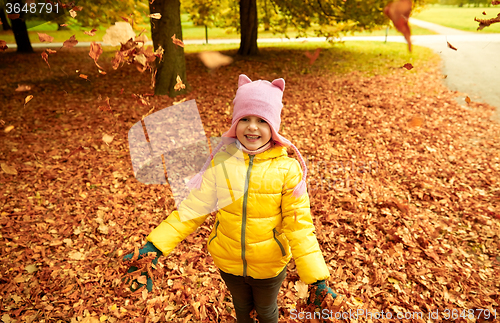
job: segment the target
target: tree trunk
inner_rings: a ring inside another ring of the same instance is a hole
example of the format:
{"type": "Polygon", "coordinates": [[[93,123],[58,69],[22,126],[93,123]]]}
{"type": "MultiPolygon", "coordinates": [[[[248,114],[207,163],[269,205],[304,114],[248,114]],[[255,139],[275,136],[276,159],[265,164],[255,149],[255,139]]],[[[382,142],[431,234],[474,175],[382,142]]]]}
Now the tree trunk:
{"type": "Polygon", "coordinates": [[[258,22],[257,11],[257,7],[256,0],[240,0],[240,20],[241,38],[240,47],[238,51],[239,55],[247,56],[259,54],[257,43],[258,22]]]}
{"type": "MultiPolygon", "coordinates": [[[[11,19],[12,28],[15,38],[17,46],[17,52],[22,53],[32,53],[33,51],[29,37],[26,24],[24,18],[24,13],[25,12],[21,11],[19,17],[16,19],[11,19]]],[[[23,4],[23,0],[16,0],[12,3],[19,3],[22,9],[23,4]]]]}
{"type": "Polygon", "coordinates": [[[0,10],[0,19],[2,23],[3,29],[4,31],[12,29],[9,23],[5,14],[5,12],[3,8],[1,9],[0,10]]]}
{"type": "Polygon", "coordinates": [[[161,19],[157,19],[151,18],[151,34],[155,51],[160,46],[164,49],[163,60],[156,63],[157,71],[156,76],[155,95],[167,95],[171,98],[181,94],[186,94],[190,89],[186,79],[186,67],[184,51],[183,47],[175,45],[172,38],[174,34],[176,38],[182,40],[182,31],[180,13],[180,0],[155,0],[150,6],[150,13],[161,13],[161,19]],[[177,76],[179,76],[186,88],[179,91],[173,89],[177,82],[177,76]]]}

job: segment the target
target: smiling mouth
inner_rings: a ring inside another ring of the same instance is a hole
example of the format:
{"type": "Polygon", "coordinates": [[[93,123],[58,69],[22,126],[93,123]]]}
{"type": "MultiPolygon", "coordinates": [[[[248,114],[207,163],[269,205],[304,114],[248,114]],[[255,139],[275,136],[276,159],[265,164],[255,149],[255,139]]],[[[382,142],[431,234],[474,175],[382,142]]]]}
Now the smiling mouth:
{"type": "Polygon", "coordinates": [[[260,136],[253,136],[245,135],[246,138],[250,140],[255,140],[260,138],[260,136]]]}

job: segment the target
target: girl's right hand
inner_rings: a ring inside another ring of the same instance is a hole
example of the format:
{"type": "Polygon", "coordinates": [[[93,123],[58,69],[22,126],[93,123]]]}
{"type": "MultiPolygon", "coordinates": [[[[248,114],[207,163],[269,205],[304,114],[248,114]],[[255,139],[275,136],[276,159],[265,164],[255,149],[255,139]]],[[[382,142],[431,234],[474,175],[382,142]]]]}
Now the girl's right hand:
{"type": "MultiPolygon", "coordinates": [[[[152,261],[154,265],[157,265],[158,260],[162,252],[158,249],[152,243],[148,241],[144,247],[139,250],[138,260],[142,258],[146,255],[150,253],[156,254],[156,258],[152,261]]],[[[153,281],[149,276],[147,272],[141,272],[141,276],[145,276],[146,280],[146,287],[149,292],[151,292],[153,287],[153,281]]],[[[145,285],[137,280],[137,279],[131,282],[130,288],[132,292],[133,292],[145,285]],[[139,286],[137,288],[133,288],[134,282],[139,286]]],[[[123,260],[131,260],[135,254],[131,253],[124,256],[123,260]]],[[[138,270],[138,267],[132,266],[128,269],[127,274],[138,270]]],[[[138,279],[144,282],[144,279],[138,279]]],[[[130,280],[126,282],[128,284],[130,280]]]]}

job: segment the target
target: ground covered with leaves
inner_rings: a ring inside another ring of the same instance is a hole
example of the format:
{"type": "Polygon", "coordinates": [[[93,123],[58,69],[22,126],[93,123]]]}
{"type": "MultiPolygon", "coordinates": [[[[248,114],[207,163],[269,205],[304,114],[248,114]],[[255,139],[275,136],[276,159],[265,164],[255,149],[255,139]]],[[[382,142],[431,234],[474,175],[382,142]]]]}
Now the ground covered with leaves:
{"type": "MultiPolygon", "coordinates": [[[[339,63],[334,49],[322,51],[312,66],[303,51],[262,49],[263,57],[247,60],[237,59],[230,65],[209,72],[194,53],[187,55],[189,94],[175,99],[151,96],[151,75],[126,65],[113,72],[112,53],[104,53],[98,63],[107,74],[100,73],[85,49],[71,48],[50,56],[50,69],[37,52],[31,55],[2,54],[1,114],[0,177],[0,305],[3,322],[232,322],[235,318],[230,296],[206,250],[206,239],[213,225],[213,215],[168,257],[161,257],[155,273],[155,288],[149,293],[144,288],[132,293],[121,283],[129,264],[122,262],[123,255],[143,245],[147,234],[175,208],[169,186],[139,184],[134,177],[127,142],[128,129],[149,112],[163,109],[182,99],[196,99],[207,136],[219,136],[231,123],[231,105],[240,72],[254,79],[286,78],[281,133],[295,144],[308,161],[311,206],[319,241],[331,272],[330,287],[346,298],[338,313],[361,312],[358,322],[369,322],[370,314],[392,315],[392,321],[407,322],[441,321],[450,316],[458,321],[484,321],[486,313],[500,317],[500,142],[498,122],[490,120],[495,108],[476,102],[456,102],[457,95],[443,86],[438,61],[418,62],[410,69],[388,65],[383,73],[373,76],[358,72],[338,74],[332,66],[339,63]],[[20,85],[31,89],[16,92],[20,85]],[[408,319],[395,319],[398,312],[408,319]]],[[[292,260],[279,297],[280,322],[294,322],[293,309],[302,308],[299,279],[292,260]]],[[[356,322],[352,313],[345,321],[356,322]]]]}

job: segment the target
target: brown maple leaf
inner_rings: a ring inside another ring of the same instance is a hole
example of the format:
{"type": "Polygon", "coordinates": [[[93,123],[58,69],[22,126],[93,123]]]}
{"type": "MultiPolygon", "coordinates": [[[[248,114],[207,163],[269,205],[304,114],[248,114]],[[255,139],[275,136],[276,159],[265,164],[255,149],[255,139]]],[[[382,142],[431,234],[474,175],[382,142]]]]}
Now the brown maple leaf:
{"type": "Polygon", "coordinates": [[[47,64],[50,69],[50,65],[48,61],[48,53],[46,52],[42,52],[41,56],[42,56],[43,59],[47,64]]]}
{"type": "Polygon", "coordinates": [[[175,86],[174,85],[174,89],[175,91],[179,91],[186,88],[185,87],[185,86],[182,81],[179,75],[177,75],[176,82],[177,82],[175,86]]]}
{"type": "Polygon", "coordinates": [[[86,34],[90,36],[94,36],[96,31],[97,31],[97,29],[93,29],[90,31],[85,31],[84,34],[86,34]]]}
{"type": "Polygon", "coordinates": [[[413,68],[413,65],[409,63],[407,63],[403,65],[403,68],[407,68],[405,69],[410,70],[413,68]]]}
{"type": "Polygon", "coordinates": [[[176,35],[175,34],[171,37],[174,44],[180,46],[180,47],[184,47],[184,42],[183,44],[182,40],[176,38],[176,35]]]}
{"type": "Polygon", "coordinates": [[[6,41],[2,40],[0,40],[0,51],[5,51],[8,47],[6,43],[6,41]]]}
{"type": "Polygon", "coordinates": [[[78,42],[75,37],[75,35],[72,35],[68,40],[64,41],[63,46],[64,47],[71,48],[75,46],[75,45],[79,43],[78,42]]]}
{"type": "Polygon", "coordinates": [[[447,46],[452,49],[456,51],[457,51],[457,48],[452,45],[448,42],[447,41],[447,46]]]}
{"type": "Polygon", "coordinates": [[[319,54],[321,50],[321,48],[317,48],[313,54],[312,54],[307,51],[306,50],[305,54],[310,60],[309,65],[312,65],[319,56],[319,54]]]}
{"type": "Polygon", "coordinates": [[[39,37],[40,42],[52,42],[54,39],[55,38],[47,34],[43,33],[37,33],[39,37]]]}
{"type": "Polygon", "coordinates": [[[95,42],[92,42],[90,46],[89,56],[93,59],[96,64],[98,59],[103,52],[103,50],[100,44],[95,42]]]}
{"type": "Polygon", "coordinates": [[[408,44],[409,50],[411,53],[411,31],[408,22],[409,18],[412,8],[412,0],[395,0],[387,5],[383,10],[385,15],[389,17],[392,21],[397,30],[402,33],[406,40],[408,44]]]}

